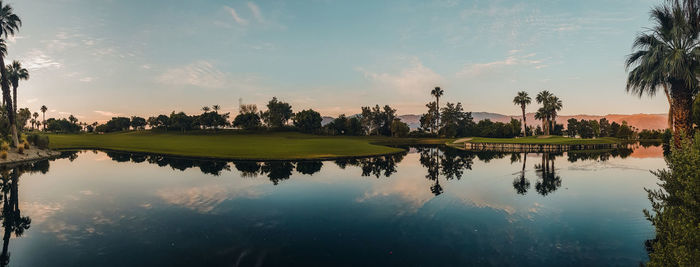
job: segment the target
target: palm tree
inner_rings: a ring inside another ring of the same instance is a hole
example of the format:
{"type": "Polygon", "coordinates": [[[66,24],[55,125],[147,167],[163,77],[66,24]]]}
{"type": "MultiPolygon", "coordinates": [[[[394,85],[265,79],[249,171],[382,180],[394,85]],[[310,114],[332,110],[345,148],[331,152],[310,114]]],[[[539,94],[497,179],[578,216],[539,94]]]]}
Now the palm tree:
{"type": "Polygon", "coordinates": [[[542,107],[538,109],[534,116],[536,120],[541,120],[542,122],[542,131],[544,132],[546,127],[545,122],[547,118],[546,111],[544,107],[542,107]]]}
{"type": "Polygon", "coordinates": [[[45,132],[46,122],[45,117],[45,113],[48,109],[47,108],[45,105],[42,105],[40,109],[42,113],[42,119],[43,129],[45,132]]]}
{"type": "Polygon", "coordinates": [[[526,129],[526,115],[525,110],[527,105],[531,103],[531,99],[528,94],[527,92],[523,91],[519,92],[518,92],[517,96],[513,99],[513,103],[516,105],[520,105],[522,111],[523,121],[523,136],[527,136],[526,129]]]}
{"type": "Polygon", "coordinates": [[[17,92],[18,84],[20,80],[28,80],[30,76],[28,70],[22,67],[20,62],[15,60],[11,64],[7,65],[8,78],[13,88],[13,105],[15,113],[18,107],[17,92]]]}
{"type": "MultiPolygon", "coordinates": [[[[5,105],[8,115],[8,119],[10,124],[12,136],[12,140],[15,147],[19,145],[18,134],[16,124],[16,118],[10,95],[10,88],[7,69],[6,69],[4,61],[6,51],[5,47],[4,51],[0,52],[0,85],[5,101],[5,105]]],[[[18,31],[22,23],[19,17],[13,12],[13,8],[9,5],[4,3],[0,0],[0,39],[5,40],[1,37],[7,38],[14,35],[15,32],[18,31]]]]}
{"type": "Polygon", "coordinates": [[[212,108],[216,114],[217,113],[219,113],[217,112],[221,109],[219,105],[213,105],[212,108]]]}
{"type": "Polygon", "coordinates": [[[562,101],[557,97],[553,95],[546,101],[545,109],[547,110],[547,117],[549,118],[549,122],[547,134],[548,135],[551,133],[549,132],[556,124],[556,117],[558,116],[558,112],[562,109],[563,105],[562,101]]]}
{"type": "Polygon", "coordinates": [[[436,123],[439,125],[440,116],[439,99],[444,93],[444,92],[440,87],[436,87],[431,91],[431,95],[435,97],[436,98],[437,114],[437,118],[436,123]]]}
{"type": "Polygon", "coordinates": [[[693,16],[686,13],[678,3],[669,3],[652,9],[651,18],[655,25],[648,31],[638,35],[633,44],[634,52],[627,57],[626,64],[627,70],[632,69],[628,74],[626,90],[640,97],[645,94],[653,97],[660,87],[664,87],[670,94],[670,108],[674,133],[674,142],[678,147],[682,138],[688,135],[692,128],[691,115],[693,97],[698,91],[698,85],[696,72],[700,66],[700,45],[698,41],[698,26],[693,16]]]}
{"type": "Polygon", "coordinates": [[[205,107],[202,107],[202,111],[207,112],[211,111],[209,110],[211,109],[207,106],[203,106],[205,107]]]}
{"type": "Polygon", "coordinates": [[[547,136],[549,133],[548,128],[549,122],[548,109],[547,111],[548,100],[552,95],[549,91],[545,90],[540,92],[539,92],[536,97],[536,102],[539,104],[543,104],[543,109],[537,111],[542,113],[540,117],[541,120],[542,118],[543,127],[543,131],[547,136]]]}

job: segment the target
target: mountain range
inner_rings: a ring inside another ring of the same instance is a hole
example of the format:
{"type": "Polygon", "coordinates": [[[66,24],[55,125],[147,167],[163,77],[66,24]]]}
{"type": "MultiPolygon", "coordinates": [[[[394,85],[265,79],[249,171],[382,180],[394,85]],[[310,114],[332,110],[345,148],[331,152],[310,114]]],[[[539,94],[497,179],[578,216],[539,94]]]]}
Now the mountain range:
{"type": "MultiPolygon", "coordinates": [[[[621,123],[625,121],[630,125],[640,129],[665,129],[667,126],[667,114],[641,114],[619,114],[597,115],[587,115],[583,114],[575,115],[561,115],[556,118],[557,123],[562,124],[566,127],[567,121],[570,118],[590,120],[599,120],[605,118],[611,122],[621,123]]],[[[484,112],[472,112],[472,116],[476,122],[486,119],[496,122],[502,122],[507,123],[512,118],[520,120],[523,115],[505,115],[496,113],[484,112]]],[[[404,122],[413,130],[417,129],[420,125],[420,115],[410,114],[397,116],[404,122]]],[[[540,121],[535,120],[534,113],[526,113],[526,120],[529,125],[541,125],[540,121]]],[[[333,117],[324,116],[322,122],[323,126],[333,120],[333,117]]]]}

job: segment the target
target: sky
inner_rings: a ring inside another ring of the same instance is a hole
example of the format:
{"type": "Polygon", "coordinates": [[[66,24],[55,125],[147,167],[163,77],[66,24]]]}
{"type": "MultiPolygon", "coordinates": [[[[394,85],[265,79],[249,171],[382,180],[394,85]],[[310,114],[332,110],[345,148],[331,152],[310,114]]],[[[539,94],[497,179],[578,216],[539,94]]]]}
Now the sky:
{"type": "MultiPolygon", "coordinates": [[[[625,92],[626,72],[624,62],[636,35],[649,25],[649,9],[661,0],[481,1],[440,0],[430,1],[352,1],[318,0],[309,1],[155,0],[5,0],[22,19],[23,25],[17,35],[9,39],[7,61],[19,59],[30,72],[31,78],[19,86],[19,105],[37,112],[42,104],[48,107],[47,117],[66,117],[73,114],[82,121],[104,121],[114,116],[149,116],[177,111],[198,114],[203,106],[220,105],[225,112],[237,113],[240,98],[244,104],[257,104],[260,109],[273,96],[290,103],[296,111],[311,108],[327,116],[359,113],[361,106],[390,105],[398,110],[398,114],[424,114],[432,87],[439,86],[446,92],[440,102],[461,102],[467,111],[483,111],[516,115],[521,111],[511,103],[517,91],[525,90],[533,96],[541,90],[549,90],[561,98],[564,104],[561,114],[610,114],[665,113],[669,107],[663,96],[638,98],[625,92]]],[[[527,112],[535,112],[537,105],[530,105],[527,112]]]]}

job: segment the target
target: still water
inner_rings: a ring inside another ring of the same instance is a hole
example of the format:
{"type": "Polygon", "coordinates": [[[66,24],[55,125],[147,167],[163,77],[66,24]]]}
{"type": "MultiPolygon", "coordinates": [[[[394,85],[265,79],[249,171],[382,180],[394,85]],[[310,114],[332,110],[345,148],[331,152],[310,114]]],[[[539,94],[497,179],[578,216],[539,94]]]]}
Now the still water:
{"type": "Polygon", "coordinates": [[[656,188],[656,178],[648,171],[665,167],[661,147],[651,146],[609,152],[544,154],[470,153],[442,147],[413,147],[405,154],[354,160],[290,162],[232,162],[175,158],[152,155],[91,151],[64,153],[62,158],[4,170],[1,180],[3,241],[1,265],[17,266],[319,266],[342,265],[349,266],[390,265],[395,266],[534,265],[636,265],[647,258],[643,243],[654,235],[653,227],[644,219],[642,209],[650,207],[644,188],[656,188]]]}

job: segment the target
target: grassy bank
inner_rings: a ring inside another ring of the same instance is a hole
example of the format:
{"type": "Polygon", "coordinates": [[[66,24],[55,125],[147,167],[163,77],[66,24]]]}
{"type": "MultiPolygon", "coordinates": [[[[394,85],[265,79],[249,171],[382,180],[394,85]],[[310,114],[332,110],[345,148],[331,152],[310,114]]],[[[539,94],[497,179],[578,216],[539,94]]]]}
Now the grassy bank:
{"type": "Polygon", "coordinates": [[[472,138],[465,142],[478,143],[510,144],[544,144],[567,145],[601,144],[608,144],[621,143],[620,139],[608,137],[592,139],[586,139],[572,138],[559,136],[543,137],[504,138],[486,138],[478,137],[472,138]]]}
{"type": "Polygon", "coordinates": [[[145,131],[104,134],[49,134],[51,149],[103,149],[136,152],[156,153],[181,156],[236,159],[277,160],[306,159],[324,159],[367,156],[396,153],[404,150],[386,145],[423,144],[442,144],[447,141],[443,139],[420,139],[376,137],[350,137],[309,135],[294,132],[245,134],[228,131],[211,132],[171,133],[145,131]]]}

